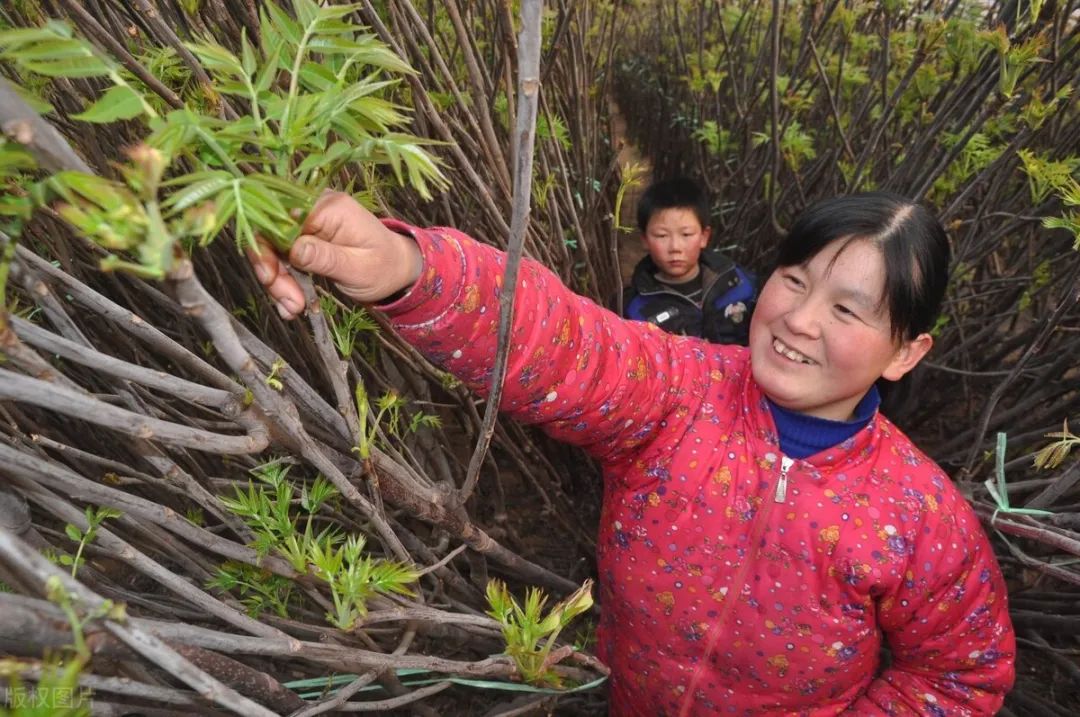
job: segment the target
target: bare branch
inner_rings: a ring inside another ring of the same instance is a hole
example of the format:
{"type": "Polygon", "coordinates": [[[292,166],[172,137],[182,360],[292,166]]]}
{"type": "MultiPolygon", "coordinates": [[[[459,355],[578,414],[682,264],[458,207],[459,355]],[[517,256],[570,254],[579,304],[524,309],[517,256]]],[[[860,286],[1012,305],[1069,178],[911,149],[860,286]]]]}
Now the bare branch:
{"type": "Polygon", "coordinates": [[[29,107],[13,89],[7,80],[0,76],[0,130],[9,138],[25,146],[35,157],[41,167],[54,171],[70,169],[87,173],[93,173],[91,169],[74,151],[61,134],[29,107]]]}
{"type": "Polygon", "coordinates": [[[128,363],[55,335],[23,319],[12,317],[11,322],[16,334],[27,343],[96,370],[160,390],[173,396],[199,404],[222,409],[226,415],[234,416],[240,413],[242,395],[204,386],[173,376],[162,371],[155,371],[128,363]]]}
{"type": "Polygon", "coordinates": [[[522,28],[518,44],[518,101],[513,202],[509,242],[503,290],[500,295],[500,314],[497,349],[488,394],[488,401],[478,442],[471,457],[465,481],[456,497],[457,503],[463,506],[473,492],[493,434],[507,368],[510,341],[509,336],[524,238],[529,224],[536,125],[540,88],[541,21],[543,0],[524,0],[521,4],[521,18],[522,28]]]}
{"type": "Polygon", "coordinates": [[[225,435],[164,421],[121,409],[62,386],[14,373],[0,368],[0,400],[20,401],[138,437],[220,454],[238,454],[259,453],[269,444],[266,432],[256,427],[249,435],[235,436],[225,435]]]}

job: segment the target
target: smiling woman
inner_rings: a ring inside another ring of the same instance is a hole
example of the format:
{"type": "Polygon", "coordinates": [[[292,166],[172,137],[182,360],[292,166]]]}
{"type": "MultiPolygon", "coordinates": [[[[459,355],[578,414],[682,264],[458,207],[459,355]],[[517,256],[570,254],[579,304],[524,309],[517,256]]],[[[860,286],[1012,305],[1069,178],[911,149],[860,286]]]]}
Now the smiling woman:
{"type": "Polygon", "coordinates": [[[773,402],[785,408],[821,418],[846,421],[876,380],[899,381],[928,353],[934,341],[928,332],[942,299],[948,275],[949,252],[947,240],[938,222],[923,208],[892,194],[872,193],[824,201],[805,211],[779,249],[778,269],[764,285],[750,329],[754,378],[773,402]]]}
{"type": "MultiPolygon", "coordinates": [[[[571,292],[537,262],[523,262],[513,318],[510,367],[501,406],[510,415],[590,452],[602,462],[607,483],[597,546],[602,613],[597,652],[611,668],[611,715],[716,713],[724,709],[743,714],[992,715],[1013,683],[1015,642],[1001,573],[972,509],[944,473],[879,412],[875,381],[900,379],[926,354],[949,264],[944,232],[929,211],[893,194],[866,194],[827,201],[806,211],[785,240],[752,322],[750,350],[670,334],[652,325],[621,319],[571,292]],[[888,668],[878,664],[883,640],[895,658],[888,668]]],[[[297,247],[289,255],[294,267],[322,272],[349,294],[378,303],[404,338],[477,391],[484,392],[492,364],[498,291],[503,282],[507,256],[452,229],[425,230],[392,220],[382,224],[345,195],[320,202],[309,216],[304,240],[318,249],[315,264],[297,247]],[[387,285],[385,268],[407,245],[412,269],[387,285]]],[[[294,280],[269,252],[254,258],[274,299],[304,301],[294,280]]]]}

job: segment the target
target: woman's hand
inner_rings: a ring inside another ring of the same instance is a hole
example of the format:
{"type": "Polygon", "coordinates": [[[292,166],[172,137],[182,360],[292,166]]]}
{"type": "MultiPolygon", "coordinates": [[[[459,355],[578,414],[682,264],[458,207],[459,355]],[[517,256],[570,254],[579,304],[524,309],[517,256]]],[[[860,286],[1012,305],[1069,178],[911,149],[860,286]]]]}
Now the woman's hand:
{"type": "MultiPolygon", "coordinates": [[[[388,229],[370,212],[345,193],[334,192],[323,195],[311,210],[287,258],[295,268],[324,276],[334,281],[342,293],[360,303],[375,303],[412,285],[419,277],[423,263],[419,249],[413,240],[388,229]]],[[[259,280],[277,303],[279,315],[290,320],[304,310],[305,301],[301,288],[288,272],[285,265],[268,245],[263,243],[261,253],[247,252],[259,280]]]]}

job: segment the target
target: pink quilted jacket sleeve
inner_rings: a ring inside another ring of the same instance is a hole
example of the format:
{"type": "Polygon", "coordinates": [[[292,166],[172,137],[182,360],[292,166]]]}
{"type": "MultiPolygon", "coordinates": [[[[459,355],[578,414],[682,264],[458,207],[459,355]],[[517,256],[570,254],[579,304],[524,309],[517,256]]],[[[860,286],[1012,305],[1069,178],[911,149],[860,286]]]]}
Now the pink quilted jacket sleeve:
{"type": "Polygon", "coordinates": [[[970,506],[951,485],[945,493],[952,505],[941,505],[926,526],[910,560],[924,568],[908,572],[905,580],[879,600],[879,621],[893,654],[893,662],[847,711],[859,715],[927,715],[938,717],[995,715],[1014,681],[1015,636],[1008,613],[1006,588],[991,547],[970,506]],[[915,579],[915,574],[934,577],[915,579]]]}
{"type": "MultiPolygon", "coordinates": [[[[676,353],[693,351],[697,341],[671,336],[647,324],[629,322],[567,289],[554,274],[535,261],[525,260],[521,265],[511,337],[510,359],[500,409],[520,421],[537,424],[556,439],[581,446],[606,462],[626,459],[654,437],[662,423],[665,431],[679,430],[671,413],[680,397],[683,404],[702,362],[675,360],[676,353]]],[[[499,293],[505,271],[505,254],[450,228],[419,229],[397,221],[385,222],[393,230],[413,236],[422,251],[425,267],[419,280],[403,298],[383,308],[402,337],[481,395],[486,393],[496,354],[499,293]]]]}

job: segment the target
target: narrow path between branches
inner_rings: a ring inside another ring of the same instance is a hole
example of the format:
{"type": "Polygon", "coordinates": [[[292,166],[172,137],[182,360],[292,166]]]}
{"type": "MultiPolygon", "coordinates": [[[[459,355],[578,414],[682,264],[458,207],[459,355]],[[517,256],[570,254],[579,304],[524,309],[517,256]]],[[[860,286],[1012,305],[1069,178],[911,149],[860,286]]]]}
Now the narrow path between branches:
{"type": "MultiPolygon", "coordinates": [[[[627,136],[627,122],[618,104],[609,96],[608,100],[610,121],[610,130],[612,145],[617,148],[617,159],[620,170],[634,163],[645,166],[645,170],[638,185],[627,190],[622,204],[619,222],[621,226],[636,227],[635,215],[638,198],[644,190],[652,181],[652,168],[650,159],[642,157],[638,149],[627,136]]],[[[620,235],[619,246],[620,272],[625,283],[629,280],[636,265],[647,253],[636,231],[620,235]]]]}

